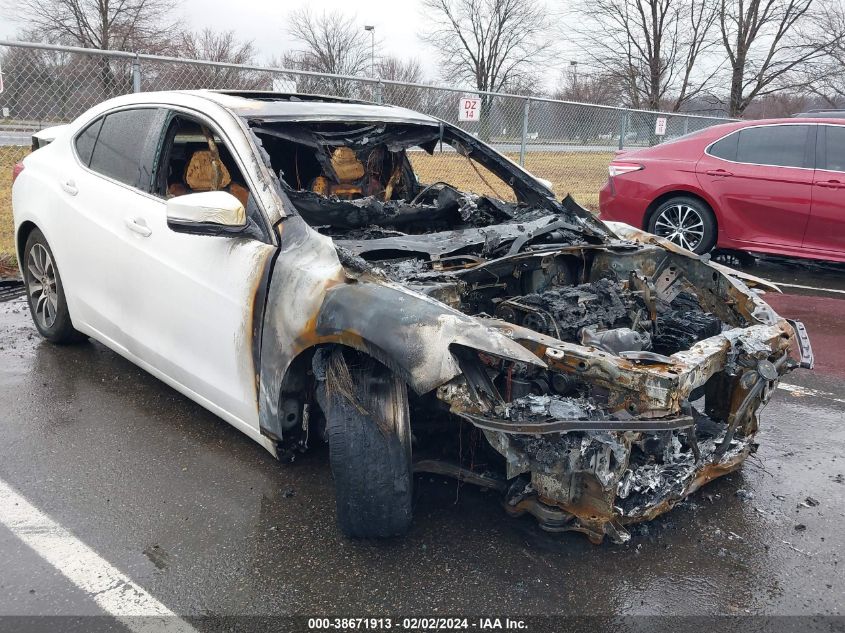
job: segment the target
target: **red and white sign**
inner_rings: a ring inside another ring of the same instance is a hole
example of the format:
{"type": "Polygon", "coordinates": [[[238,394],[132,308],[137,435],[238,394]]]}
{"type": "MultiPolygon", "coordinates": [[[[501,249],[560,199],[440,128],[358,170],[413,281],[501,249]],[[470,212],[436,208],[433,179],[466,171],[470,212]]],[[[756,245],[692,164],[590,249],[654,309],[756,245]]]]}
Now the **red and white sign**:
{"type": "Polygon", "coordinates": [[[666,134],[667,122],[667,117],[657,117],[655,125],[655,135],[659,136],[663,136],[666,134]]]}
{"type": "Polygon", "coordinates": [[[481,106],[481,99],[477,97],[461,97],[460,101],[458,121],[476,121],[480,120],[481,106]]]}

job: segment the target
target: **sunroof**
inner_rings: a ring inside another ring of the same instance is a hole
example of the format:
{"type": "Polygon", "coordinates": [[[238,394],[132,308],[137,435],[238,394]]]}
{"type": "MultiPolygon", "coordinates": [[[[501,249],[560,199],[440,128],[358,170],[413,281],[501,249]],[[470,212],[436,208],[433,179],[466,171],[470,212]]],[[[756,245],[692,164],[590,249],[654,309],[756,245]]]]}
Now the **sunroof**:
{"type": "Polygon", "coordinates": [[[261,101],[321,102],[355,103],[368,104],[374,103],[366,101],[334,96],[309,94],[276,92],[269,91],[233,90],[214,90],[213,92],[232,96],[261,101]]]}

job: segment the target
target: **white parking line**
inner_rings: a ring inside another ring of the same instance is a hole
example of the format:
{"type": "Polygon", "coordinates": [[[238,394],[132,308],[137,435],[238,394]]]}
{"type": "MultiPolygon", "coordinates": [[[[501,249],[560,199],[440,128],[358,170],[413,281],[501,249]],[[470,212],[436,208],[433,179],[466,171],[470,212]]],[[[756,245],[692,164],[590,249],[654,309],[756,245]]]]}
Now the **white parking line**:
{"type": "Polygon", "coordinates": [[[150,633],[162,631],[177,633],[196,633],[194,628],[176,615],[107,561],[61,526],[31,504],[4,481],[0,480],[0,523],[6,526],[11,532],[95,601],[100,608],[136,633],[150,633]]]}
{"type": "Polygon", "coordinates": [[[845,294],[845,290],[837,289],[815,287],[811,286],[796,284],[783,283],[777,282],[772,282],[779,287],[794,288],[809,290],[826,293],[845,294]]]}
{"type": "Polygon", "coordinates": [[[839,397],[835,394],[801,386],[780,382],[777,388],[790,392],[792,395],[802,397],[816,397],[826,399],[838,403],[845,404],[845,399],[839,397]]]}

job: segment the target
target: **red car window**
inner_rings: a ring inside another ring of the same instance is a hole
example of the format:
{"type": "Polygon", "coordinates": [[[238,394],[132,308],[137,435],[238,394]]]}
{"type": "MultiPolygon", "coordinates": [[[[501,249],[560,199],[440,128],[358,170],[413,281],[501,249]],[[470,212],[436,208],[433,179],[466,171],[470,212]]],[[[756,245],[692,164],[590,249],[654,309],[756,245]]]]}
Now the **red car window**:
{"type": "Polygon", "coordinates": [[[777,125],[746,128],[739,131],[739,136],[736,157],[736,162],[766,165],[793,167],[807,167],[806,156],[807,137],[811,127],[807,125],[777,125]]]}
{"type": "Polygon", "coordinates": [[[829,170],[845,172],[845,126],[830,125],[826,126],[826,153],[824,169],[829,170]]]}

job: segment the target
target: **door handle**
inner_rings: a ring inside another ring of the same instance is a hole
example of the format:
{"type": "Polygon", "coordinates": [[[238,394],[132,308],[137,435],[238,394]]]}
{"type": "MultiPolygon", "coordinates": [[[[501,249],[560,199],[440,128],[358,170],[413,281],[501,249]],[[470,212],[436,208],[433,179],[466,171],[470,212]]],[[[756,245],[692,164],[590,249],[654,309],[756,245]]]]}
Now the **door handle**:
{"type": "Polygon", "coordinates": [[[152,232],[143,219],[129,217],[125,217],[125,225],[132,231],[144,237],[150,236],[152,232]]]}
{"type": "Polygon", "coordinates": [[[67,193],[72,196],[77,195],[78,191],[74,180],[70,178],[61,181],[61,188],[67,193]]]}
{"type": "Polygon", "coordinates": [[[820,187],[827,188],[837,189],[845,187],[845,183],[838,180],[828,180],[826,181],[816,181],[815,184],[820,187]]]}
{"type": "Polygon", "coordinates": [[[727,171],[723,169],[714,169],[712,170],[706,170],[706,175],[714,177],[728,177],[733,175],[732,172],[727,171]]]}

